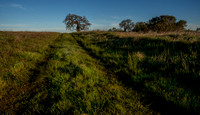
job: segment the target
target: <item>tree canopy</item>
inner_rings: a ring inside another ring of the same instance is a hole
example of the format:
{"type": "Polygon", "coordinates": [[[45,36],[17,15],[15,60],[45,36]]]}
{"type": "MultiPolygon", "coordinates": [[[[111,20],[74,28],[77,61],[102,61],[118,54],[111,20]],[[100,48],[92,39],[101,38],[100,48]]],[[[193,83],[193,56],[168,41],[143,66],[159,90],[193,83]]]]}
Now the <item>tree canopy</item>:
{"type": "Polygon", "coordinates": [[[185,24],[188,23],[184,20],[181,20],[177,22],[176,25],[176,29],[180,31],[180,30],[184,30],[184,27],[188,26],[185,24]]]}
{"type": "Polygon", "coordinates": [[[82,30],[84,30],[88,29],[91,24],[90,22],[89,24],[89,22],[85,16],[81,17],[83,16],[79,16],[75,14],[68,14],[64,20],[63,23],[67,24],[66,25],[66,29],[72,30],[73,29],[76,27],[76,31],[79,32],[82,30]]]}
{"type": "Polygon", "coordinates": [[[139,32],[147,32],[148,31],[148,27],[147,23],[143,22],[137,22],[134,28],[134,31],[139,32]]]}
{"type": "Polygon", "coordinates": [[[176,23],[176,18],[173,16],[166,15],[162,15],[158,17],[153,17],[152,19],[148,21],[148,29],[154,31],[158,32],[162,32],[177,31],[184,30],[184,27],[186,27],[186,23],[188,23],[184,20],[181,20],[177,22],[176,23]]]}
{"type": "Polygon", "coordinates": [[[119,24],[120,28],[124,29],[125,33],[126,32],[128,31],[128,32],[133,30],[134,26],[134,23],[129,19],[125,19],[127,20],[124,20],[119,24]]]}
{"type": "MultiPolygon", "coordinates": [[[[162,16],[158,16],[154,17],[148,21],[146,22],[137,22],[135,26],[134,23],[129,19],[124,20],[120,22],[119,26],[126,32],[128,31],[143,32],[153,31],[156,32],[164,32],[179,31],[183,31],[187,25],[186,26],[187,22],[188,21],[183,20],[179,20],[178,23],[176,17],[168,15],[160,15],[162,16]]],[[[116,29],[115,29],[115,30],[119,31],[116,29]]]]}

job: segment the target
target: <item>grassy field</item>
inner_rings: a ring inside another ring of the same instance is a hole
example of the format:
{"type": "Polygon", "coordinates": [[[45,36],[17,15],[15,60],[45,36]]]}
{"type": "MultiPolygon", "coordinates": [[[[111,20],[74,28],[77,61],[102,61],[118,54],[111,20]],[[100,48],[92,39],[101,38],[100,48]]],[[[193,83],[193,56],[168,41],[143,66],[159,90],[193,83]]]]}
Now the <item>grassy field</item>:
{"type": "Polygon", "coordinates": [[[200,48],[200,33],[170,33],[160,34],[152,33],[146,34],[115,32],[111,33],[105,32],[87,32],[66,34],[42,32],[0,32],[0,114],[6,114],[10,113],[15,114],[86,114],[200,114],[200,48]]]}

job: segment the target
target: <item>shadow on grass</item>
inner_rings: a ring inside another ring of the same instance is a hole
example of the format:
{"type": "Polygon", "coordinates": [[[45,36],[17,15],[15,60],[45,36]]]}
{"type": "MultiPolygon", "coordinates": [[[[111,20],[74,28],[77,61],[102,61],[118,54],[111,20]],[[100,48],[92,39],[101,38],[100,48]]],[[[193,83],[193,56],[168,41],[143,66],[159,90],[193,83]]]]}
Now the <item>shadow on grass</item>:
{"type": "MultiPolygon", "coordinates": [[[[192,91],[196,94],[199,94],[200,88],[200,79],[198,75],[193,72],[198,72],[198,68],[200,68],[200,61],[198,60],[194,60],[195,66],[186,74],[180,72],[176,72],[176,68],[180,67],[180,63],[174,63],[172,59],[177,56],[181,56],[180,59],[185,57],[181,54],[185,54],[189,55],[193,52],[197,52],[196,59],[200,59],[200,42],[189,43],[181,42],[173,42],[165,40],[160,39],[142,38],[138,39],[130,38],[122,38],[116,37],[109,35],[106,40],[96,40],[96,38],[92,39],[93,40],[93,44],[98,46],[102,48],[104,52],[108,53],[113,52],[121,52],[125,61],[128,62],[128,58],[127,54],[130,52],[141,52],[145,54],[148,58],[142,62],[141,61],[141,66],[146,74],[155,73],[165,77],[172,77],[177,81],[180,86],[192,91]],[[157,62],[159,61],[152,62],[148,59],[153,56],[158,56],[162,54],[166,57],[165,62],[157,62]],[[164,67],[166,68],[163,70],[159,68],[164,67]]],[[[194,110],[189,110],[183,107],[175,105],[173,102],[167,100],[158,94],[148,90],[145,86],[144,81],[141,81],[137,83],[132,79],[131,75],[126,72],[122,70],[118,72],[112,73],[117,76],[119,81],[121,81],[124,85],[144,94],[144,103],[148,105],[150,104],[150,108],[157,112],[159,112],[162,114],[199,114],[194,110]]],[[[108,61],[105,57],[95,54],[92,49],[88,48],[81,40],[76,39],[76,36],[72,35],[75,38],[79,44],[84,50],[88,51],[88,54],[97,59],[100,60],[109,71],[115,71],[116,69],[127,68],[126,64],[121,63],[120,66],[108,61]]],[[[154,79],[146,79],[146,81],[151,81],[154,79]]],[[[84,39],[83,35],[81,38],[84,39]]]]}
{"type": "MultiPolygon", "coordinates": [[[[183,87],[194,91],[195,93],[200,94],[200,77],[198,74],[200,66],[200,42],[189,43],[179,42],[171,42],[166,40],[158,39],[143,38],[135,40],[134,38],[120,38],[111,36],[106,42],[97,42],[97,45],[102,48],[108,47],[103,51],[112,52],[121,52],[124,57],[124,61],[125,59],[128,63],[128,60],[126,55],[130,52],[140,52],[144,53],[147,57],[158,56],[163,55],[166,61],[162,62],[157,62],[159,61],[152,62],[148,60],[148,59],[142,62],[141,61],[141,66],[145,71],[145,73],[150,73],[155,72],[161,74],[161,75],[166,77],[173,76],[180,84],[183,87]],[[189,63],[188,66],[188,72],[186,73],[176,72],[177,69],[181,69],[183,68],[180,61],[182,60],[180,59],[187,59],[185,60],[189,63]],[[197,52],[196,59],[192,59],[192,57],[188,57],[194,52],[197,52]],[[179,62],[174,62],[175,58],[179,58],[180,60],[179,62]],[[160,70],[161,66],[165,68],[165,70],[160,70]],[[186,56],[183,55],[186,54],[186,56]]],[[[111,67],[113,66],[115,65],[111,65],[111,67]]]]}

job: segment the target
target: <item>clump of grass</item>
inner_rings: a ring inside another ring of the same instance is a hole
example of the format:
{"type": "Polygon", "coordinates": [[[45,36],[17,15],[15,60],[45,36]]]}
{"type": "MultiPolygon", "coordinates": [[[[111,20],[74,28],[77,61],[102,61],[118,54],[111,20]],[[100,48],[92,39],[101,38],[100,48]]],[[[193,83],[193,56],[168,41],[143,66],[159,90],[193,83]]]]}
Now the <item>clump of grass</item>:
{"type": "Polygon", "coordinates": [[[128,54],[128,66],[129,70],[133,72],[133,73],[137,75],[142,72],[142,71],[139,66],[139,64],[142,60],[143,62],[144,57],[145,57],[143,53],[138,52],[136,53],[132,53],[132,55],[130,54],[128,54]]]}

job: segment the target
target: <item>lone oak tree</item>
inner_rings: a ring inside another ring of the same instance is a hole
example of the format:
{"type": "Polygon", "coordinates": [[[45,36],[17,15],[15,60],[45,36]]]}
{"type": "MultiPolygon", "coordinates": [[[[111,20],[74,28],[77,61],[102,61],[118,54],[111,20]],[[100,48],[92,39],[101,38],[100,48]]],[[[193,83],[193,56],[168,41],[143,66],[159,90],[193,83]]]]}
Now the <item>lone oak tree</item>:
{"type": "Polygon", "coordinates": [[[89,24],[89,22],[85,16],[82,17],[74,14],[68,14],[63,22],[64,23],[66,24],[66,29],[73,30],[76,25],[76,31],[79,32],[82,30],[84,30],[88,29],[91,24],[90,22],[89,24]]]}

